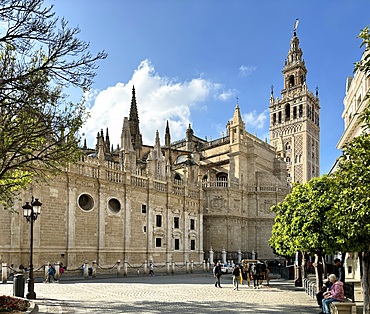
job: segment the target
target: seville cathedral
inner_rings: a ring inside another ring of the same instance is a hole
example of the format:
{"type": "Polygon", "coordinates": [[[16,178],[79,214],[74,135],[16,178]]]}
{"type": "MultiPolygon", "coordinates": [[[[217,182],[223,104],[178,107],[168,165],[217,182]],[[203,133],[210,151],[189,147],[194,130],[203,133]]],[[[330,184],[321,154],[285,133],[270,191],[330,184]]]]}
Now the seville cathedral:
{"type": "MultiPolygon", "coordinates": [[[[275,98],[272,89],[270,101],[270,123],[271,145],[247,132],[237,102],[234,112],[224,112],[232,118],[226,124],[225,136],[212,140],[198,138],[189,124],[184,139],[171,143],[171,127],[169,123],[163,127],[165,131],[165,142],[161,144],[158,130],[153,136],[154,145],[142,143],[136,96],[140,94],[140,89],[133,88],[129,116],[123,119],[120,147],[111,148],[108,130],[97,130],[96,146],[92,149],[83,144],[81,159],[47,184],[34,184],[32,189],[23,192],[19,200],[15,200],[13,209],[20,212],[23,204],[33,196],[39,198],[43,205],[41,215],[34,223],[33,262],[35,268],[42,266],[46,261],[59,261],[71,268],[78,267],[86,261],[95,261],[102,266],[113,265],[119,260],[138,265],[150,260],[157,264],[172,262],[183,263],[190,261],[201,263],[214,255],[214,260],[221,259],[221,251],[226,252],[227,259],[236,261],[238,256],[247,257],[252,254],[262,260],[276,258],[268,244],[275,215],[270,210],[271,206],[282,201],[290,190],[292,182],[305,182],[319,174],[319,99],[310,92],[306,85],[306,69],[298,39],[294,31],[283,72],[284,88],[281,92],[281,99],[275,98]]],[[[24,216],[0,210],[2,225],[0,232],[0,262],[28,265],[30,244],[29,236],[30,228],[24,216]]]]}

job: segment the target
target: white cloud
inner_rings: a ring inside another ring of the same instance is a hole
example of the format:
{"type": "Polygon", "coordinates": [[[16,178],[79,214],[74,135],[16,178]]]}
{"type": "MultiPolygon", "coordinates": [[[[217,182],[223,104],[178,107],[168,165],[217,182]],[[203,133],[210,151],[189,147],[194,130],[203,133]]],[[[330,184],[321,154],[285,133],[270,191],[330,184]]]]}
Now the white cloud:
{"type": "Polygon", "coordinates": [[[230,99],[235,96],[235,92],[236,91],[228,89],[230,90],[224,91],[222,93],[218,95],[217,99],[224,101],[226,101],[230,99]]]}
{"type": "Polygon", "coordinates": [[[171,133],[171,140],[181,139],[185,136],[185,132],[191,120],[191,111],[196,108],[204,108],[204,103],[211,94],[215,94],[220,86],[204,79],[200,78],[194,78],[189,81],[181,82],[173,78],[162,77],[156,72],[154,67],[149,60],[144,60],[134,72],[130,80],[126,83],[118,83],[99,92],[93,91],[85,95],[86,99],[91,102],[90,109],[91,118],[87,122],[82,131],[86,134],[88,147],[94,147],[97,133],[103,128],[105,135],[108,126],[111,145],[112,143],[115,148],[120,142],[120,138],[124,116],[128,118],[132,94],[132,86],[135,85],[138,114],[140,123],[140,128],[143,138],[143,143],[149,145],[154,145],[155,131],[158,130],[161,138],[161,144],[163,145],[164,132],[167,120],[169,121],[171,133]]]}
{"type": "Polygon", "coordinates": [[[249,66],[241,65],[239,69],[239,77],[247,77],[251,75],[257,68],[256,66],[249,66]]]}
{"type": "Polygon", "coordinates": [[[245,122],[247,131],[253,133],[249,130],[254,129],[263,129],[265,125],[265,122],[268,121],[269,114],[269,110],[267,109],[260,113],[258,114],[255,110],[251,112],[244,114],[243,115],[243,121],[245,122]]]}

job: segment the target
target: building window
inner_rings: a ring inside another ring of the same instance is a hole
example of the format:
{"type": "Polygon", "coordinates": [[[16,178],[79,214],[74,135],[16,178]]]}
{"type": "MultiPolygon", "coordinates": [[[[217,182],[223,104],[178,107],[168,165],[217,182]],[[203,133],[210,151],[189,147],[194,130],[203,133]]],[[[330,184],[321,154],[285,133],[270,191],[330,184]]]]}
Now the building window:
{"type": "Polygon", "coordinates": [[[191,230],[195,230],[195,220],[194,219],[190,219],[190,228],[191,230]]]}
{"type": "Polygon", "coordinates": [[[146,233],[146,226],[143,227],[143,232],[146,233]]]}
{"type": "Polygon", "coordinates": [[[289,121],[290,119],[290,104],[287,104],[285,108],[285,121],[289,121]]]}
{"type": "Polygon", "coordinates": [[[162,216],[160,215],[156,215],[156,227],[162,227],[162,216]]]}
{"type": "Polygon", "coordinates": [[[175,239],[175,248],[173,249],[178,250],[179,250],[180,246],[180,240],[179,239],[175,239]]]}
{"type": "Polygon", "coordinates": [[[93,197],[87,194],[81,194],[78,198],[78,204],[80,208],[84,211],[91,211],[94,206],[94,202],[93,197]]]}
{"type": "Polygon", "coordinates": [[[179,228],[179,217],[174,217],[174,228],[177,229],[179,228]]]}
{"type": "Polygon", "coordinates": [[[182,185],[182,181],[181,177],[177,172],[174,177],[174,184],[178,185],[182,185]]]}
{"type": "Polygon", "coordinates": [[[225,173],[218,173],[216,177],[217,185],[219,187],[227,187],[228,185],[228,175],[225,173]]]}
{"type": "Polygon", "coordinates": [[[159,238],[156,238],[156,247],[161,247],[161,243],[162,241],[161,240],[163,239],[159,238]]]}
{"type": "Polygon", "coordinates": [[[111,212],[115,214],[119,213],[121,209],[121,205],[119,201],[117,199],[113,198],[108,201],[108,207],[111,212]]]}
{"type": "Polygon", "coordinates": [[[144,214],[146,214],[146,204],[142,204],[141,208],[141,212],[144,214]]]}
{"type": "Polygon", "coordinates": [[[195,250],[195,240],[191,240],[191,248],[189,249],[194,250],[195,250]]]}
{"type": "Polygon", "coordinates": [[[204,175],[202,179],[202,187],[207,187],[208,176],[206,175],[204,175]]]}

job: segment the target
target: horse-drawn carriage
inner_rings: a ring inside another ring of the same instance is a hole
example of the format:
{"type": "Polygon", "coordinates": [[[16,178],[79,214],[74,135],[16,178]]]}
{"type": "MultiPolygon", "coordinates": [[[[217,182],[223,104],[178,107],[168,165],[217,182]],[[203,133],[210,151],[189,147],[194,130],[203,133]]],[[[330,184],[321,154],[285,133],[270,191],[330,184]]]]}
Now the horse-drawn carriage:
{"type": "Polygon", "coordinates": [[[268,286],[269,284],[269,272],[270,272],[266,264],[265,264],[258,260],[247,259],[243,259],[242,262],[243,269],[242,270],[242,274],[243,280],[247,280],[248,284],[249,287],[250,285],[250,281],[255,279],[253,278],[256,277],[258,286],[262,285],[263,280],[266,280],[268,286]]]}

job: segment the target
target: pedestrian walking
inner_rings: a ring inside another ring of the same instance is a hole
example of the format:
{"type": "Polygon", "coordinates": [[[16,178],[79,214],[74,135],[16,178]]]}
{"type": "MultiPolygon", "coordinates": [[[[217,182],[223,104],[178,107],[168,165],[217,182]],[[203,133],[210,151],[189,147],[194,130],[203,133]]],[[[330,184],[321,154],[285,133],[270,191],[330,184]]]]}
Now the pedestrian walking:
{"type": "Polygon", "coordinates": [[[213,274],[216,279],[215,286],[216,287],[222,288],[220,284],[220,280],[222,273],[221,268],[221,264],[222,263],[218,262],[217,263],[213,270],[213,274]]]}
{"type": "Polygon", "coordinates": [[[45,282],[51,283],[55,281],[55,280],[54,276],[56,271],[55,272],[55,268],[54,265],[50,264],[49,263],[48,276],[47,281],[45,282]]]}
{"type": "Polygon", "coordinates": [[[233,282],[234,290],[240,290],[238,289],[239,285],[240,277],[240,272],[241,272],[239,267],[235,263],[233,270],[233,282]]]}
{"type": "Polygon", "coordinates": [[[154,276],[154,267],[153,263],[150,263],[149,266],[149,275],[154,276]]]}
{"type": "Polygon", "coordinates": [[[254,289],[259,289],[260,272],[260,270],[254,262],[251,267],[251,274],[253,278],[254,285],[254,289]]]}

